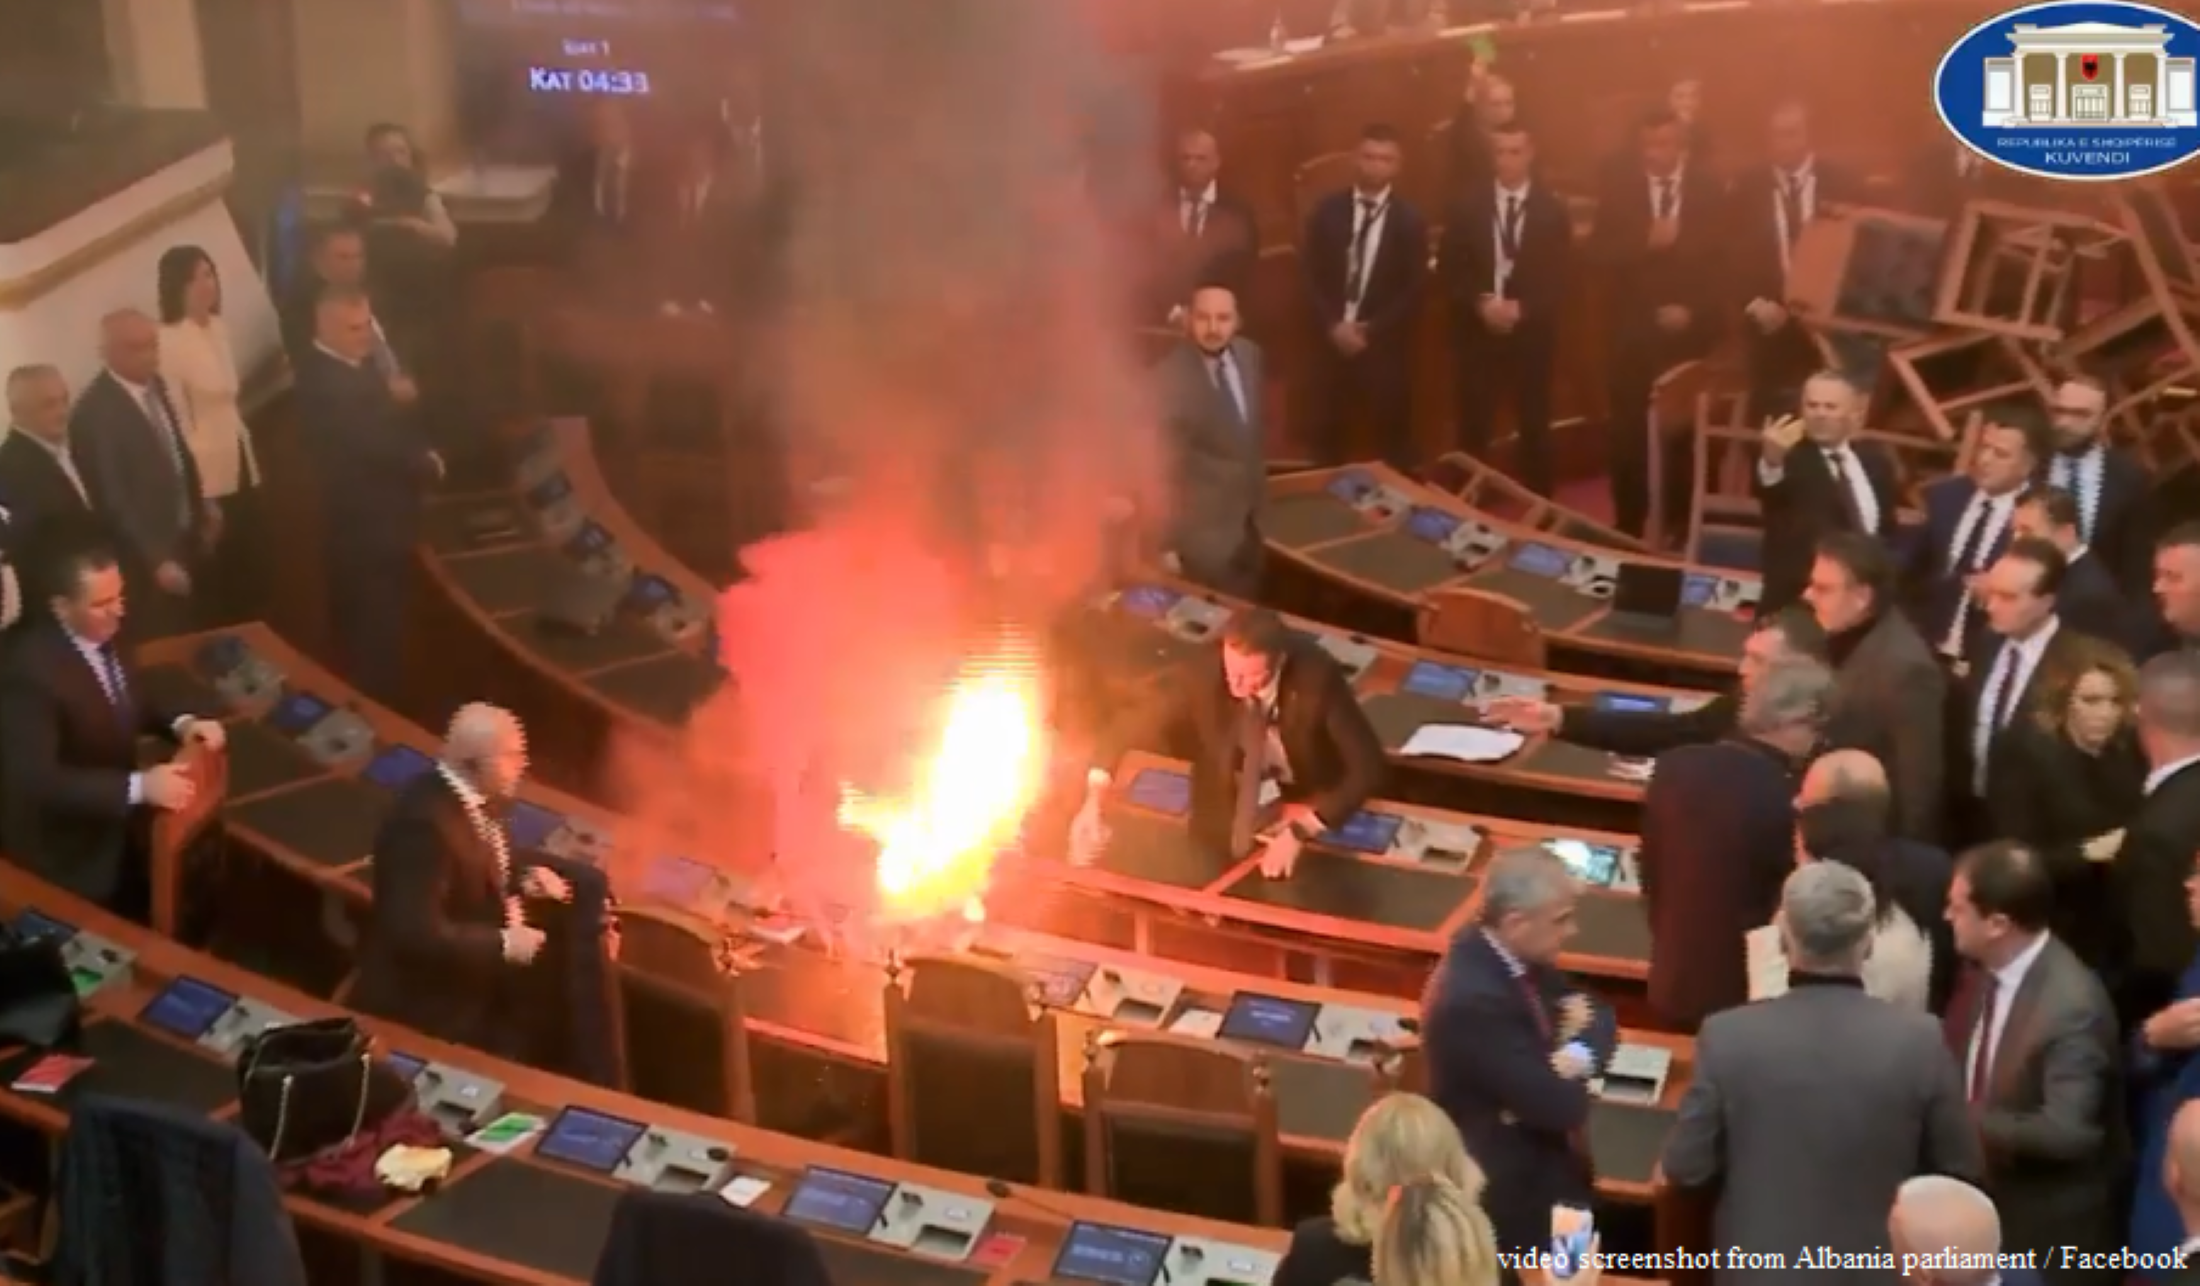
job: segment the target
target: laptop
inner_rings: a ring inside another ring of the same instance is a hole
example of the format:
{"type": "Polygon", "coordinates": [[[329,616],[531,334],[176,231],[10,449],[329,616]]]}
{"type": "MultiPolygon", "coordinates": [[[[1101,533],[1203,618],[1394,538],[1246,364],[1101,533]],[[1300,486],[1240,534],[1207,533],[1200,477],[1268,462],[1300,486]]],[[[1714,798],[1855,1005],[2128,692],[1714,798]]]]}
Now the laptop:
{"type": "Polygon", "coordinates": [[[1615,582],[1608,621],[1611,625],[1626,631],[1671,633],[1678,628],[1678,616],[1684,587],[1685,571],[1679,567],[1624,563],[1619,568],[1615,582]]]}

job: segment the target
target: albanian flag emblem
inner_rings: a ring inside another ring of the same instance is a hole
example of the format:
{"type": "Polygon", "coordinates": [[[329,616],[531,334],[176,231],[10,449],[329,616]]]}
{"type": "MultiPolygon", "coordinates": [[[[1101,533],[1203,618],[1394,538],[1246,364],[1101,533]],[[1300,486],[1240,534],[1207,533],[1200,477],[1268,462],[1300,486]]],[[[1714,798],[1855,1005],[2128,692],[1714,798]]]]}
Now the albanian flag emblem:
{"type": "Polygon", "coordinates": [[[2100,69],[2100,56],[2096,54],[2083,54],[2080,60],[2081,73],[2088,82],[2097,79],[2100,69]]]}

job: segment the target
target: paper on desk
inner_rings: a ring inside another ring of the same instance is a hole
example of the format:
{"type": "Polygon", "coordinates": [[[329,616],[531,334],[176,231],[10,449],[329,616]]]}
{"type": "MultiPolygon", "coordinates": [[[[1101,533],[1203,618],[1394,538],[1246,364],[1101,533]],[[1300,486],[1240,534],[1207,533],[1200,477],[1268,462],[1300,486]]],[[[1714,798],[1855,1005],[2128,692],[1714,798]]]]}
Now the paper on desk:
{"type": "Polygon", "coordinates": [[[1181,1013],[1169,1025],[1167,1029],[1170,1033],[1199,1038],[1212,1038],[1219,1035],[1224,1015],[1220,1012],[1207,1009],[1191,1008],[1181,1013]]]}
{"type": "Polygon", "coordinates": [[[1488,763],[1502,761],[1518,751],[1526,740],[1520,733],[1468,725],[1428,724],[1416,729],[1399,751],[1406,756],[1440,757],[1466,763],[1488,763]]]}
{"type": "Polygon", "coordinates": [[[1456,854],[1459,861],[1470,861],[1480,851],[1482,833],[1474,827],[1464,823],[1438,821],[1415,817],[1408,820],[1401,828],[1393,852],[1417,861],[1428,860],[1431,853],[1456,854]]]}
{"type": "Polygon", "coordinates": [[[732,1179],[720,1189],[719,1195],[726,1203],[745,1209],[752,1205],[772,1186],[769,1180],[752,1175],[741,1175],[732,1179]]]}

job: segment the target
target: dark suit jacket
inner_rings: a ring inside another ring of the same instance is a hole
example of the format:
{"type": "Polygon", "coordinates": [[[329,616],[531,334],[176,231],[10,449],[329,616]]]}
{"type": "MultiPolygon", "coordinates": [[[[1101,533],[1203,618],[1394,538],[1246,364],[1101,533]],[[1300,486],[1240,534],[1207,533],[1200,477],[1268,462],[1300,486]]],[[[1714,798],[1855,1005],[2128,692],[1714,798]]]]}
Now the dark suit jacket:
{"type": "Polygon", "coordinates": [[[1930,647],[1906,617],[1890,607],[1853,637],[1835,641],[1836,694],[1824,735],[1829,747],[1869,751],[1886,769],[1893,796],[1892,830],[1897,836],[1937,844],[1942,838],[1945,803],[1943,792],[1947,763],[1943,735],[1948,712],[1946,676],[1930,647]]]}
{"type": "MultiPolygon", "coordinates": [[[[1966,655],[1967,673],[1959,691],[1961,722],[1950,737],[1951,771],[1958,790],[1969,791],[1976,769],[1974,744],[1983,702],[1988,699],[1987,689],[2007,641],[1989,632],[1975,636],[1966,655]]],[[[2044,686],[2057,674],[2069,672],[2076,664],[2073,653],[2084,646],[2079,633],[2064,621],[2047,643],[2039,662],[2010,702],[2011,719],[1989,748],[1985,797],[1990,802],[1995,796],[1994,776],[2004,770],[2002,742],[2015,729],[2032,724],[2028,715],[2044,686]]]]}
{"type": "Polygon", "coordinates": [[[1707,346],[1722,326],[1718,306],[1721,296],[1716,269],[1723,201],[1719,184],[1701,165],[1687,165],[1680,180],[1679,236],[1672,246],[1651,250],[1646,242],[1653,215],[1650,180],[1635,163],[1608,168],[1600,190],[1590,252],[1608,281],[1607,309],[1609,326],[1620,335],[1640,335],[1654,330],[1657,308],[1674,304],[1689,309],[1692,323],[1680,339],[1695,347],[1707,346]]]}
{"type": "MultiPolygon", "coordinates": [[[[1287,652],[1277,694],[1276,726],[1294,779],[1285,798],[1307,802],[1327,826],[1341,825],[1364,806],[1380,787],[1388,763],[1380,741],[1337,662],[1315,644],[1293,642],[1287,652]]],[[[1218,656],[1203,656],[1190,701],[1196,749],[1192,762],[1194,831],[1209,843],[1228,843],[1236,800],[1239,703],[1230,697],[1218,656]]]]}
{"type": "Polygon", "coordinates": [[[314,346],[298,361],[296,375],[301,435],[320,475],[325,528],[332,545],[385,554],[407,551],[417,538],[423,481],[431,474],[427,446],[415,419],[393,401],[386,381],[367,365],[353,366],[314,346]]]}
{"type": "MultiPolygon", "coordinates": [[[[1418,211],[1393,189],[1377,249],[1362,293],[1359,319],[1367,325],[1370,348],[1409,344],[1425,290],[1429,244],[1427,224],[1418,211]]],[[[1302,258],[1314,322],[1323,334],[1344,319],[1349,256],[1356,214],[1357,191],[1350,188],[1322,199],[1308,217],[1302,243],[1302,258]]]]}
{"type": "Polygon", "coordinates": [[[158,376],[149,389],[166,406],[169,425],[163,430],[113,375],[104,370],[87,384],[70,417],[71,454],[91,493],[94,506],[121,541],[131,566],[148,572],[166,562],[189,565],[196,550],[205,501],[197,469],[187,445],[180,438],[181,419],[158,376]]]}
{"type": "Polygon", "coordinates": [[[78,490],[51,451],[25,433],[11,430],[0,435],[0,505],[9,508],[15,540],[20,541],[38,526],[52,522],[71,522],[92,517],[94,513],[84,494],[78,490]]]}
{"type": "Polygon", "coordinates": [[[1722,694],[1694,710],[1684,712],[1600,710],[1588,703],[1563,706],[1557,736],[1564,741],[1618,755],[1651,758],[1679,747],[1717,742],[1733,734],[1740,704],[1733,694],[1722,694]]]}
{"type": "MultiPolygon", "coordinates": [[[[1752,485],[1762,504],[1764,523],[1764,589],[1759,615],[1777,611],[1799,600],[1808,579],[1818,541],[1828,534],[1854,529],[1850,505],[1820,445],[1806,437],[1786,455],[1779,482],[1768,486],[1752,467],[1752,485]]],[[[1860,466],[1877,501],[1879,526],[1869,534],[1883,537],[1894,529],[1898,499],[1894,462],[1879,444],[1859,439],[1849,443],[1849,450],[1860,466]]]]}
{"type": "MultiPolygon", "coordinates": [[[[2120,589],[2104,559],[2089,548],[2067,564],[2065,575],[2056,595],[2056,612],[2068,627],[2130,650],[2139,640],[2140,629],[2130,601],[2120,589]]],[[[2152,602],[2150,594],[2141,601],[2152,602]]]]}
{"type": "MultiPolygon", "coordinates": [[[[1736,313],[1753,299],[1761,298],[1785,305],[1790,296],[1781,257],[1780,234],[1776,213],[1780,175],[1773,167],[1759,165],[1735,176],[1729,190],[1725,237],[1725,285],[1729,310],[1736,313]]],[[[1861,184],[1847,170],[1822,158],[1812,159],[1814,218],[1825,218],[1831,206],[1855,203],[1861,196],[1861,184]]],[[[1744,334],[1761,334],[1755,324],[1742,322],[1744,334]]]]}
{"type": "Polygon", "coordinates": [[[479,1047],[502,1022],[495,1009],[506,989],[502,937],[510,874],[499,871],[494,850],[478,836],[461,800],[439,772],[422,774],[404,790],[377,833],[373,854],[373,899],[360,954],[353,1002],[360,1010],[383,1016],[436,1038],[479,1047]]]}
{"type": "Polygon", "coordinates": [[[43,878],[94,902],[109,904],[123,888],[127,863],[144,863],[147,854],[131,843],[133,814],[127,782],[137,767],[136,742],[140,735],[172,736],[176,719],[191,712],[172,707],[144,685],[125,655],[123,663],[126,709],[111,703],[93,668],[52,616],[41,615],[22,624],[10,639],[0,676],[0,756],[7,766],[5,825],[7,855],[43,878]]]}
{"type": "MultiPolygon", "coordinates": [[[[1593,1101],[1586,1082],[1562,1078],[1552,1067],[1563,999],[1575,989],[1563,973],[1547,966],[1531,965],[1518,977],[1478,927],[1454,937],[1424,996],[1421,1023],[1429,1095],[1457,1125],[1469,1151],[1490,1180],[1482,1201],[1502,1250],[1547,1248],[1552,1204],[1590,1205],[1593,1181],[1585,1158],[1576,1152],[1571,1138],[1586,1129],[1593,1101]]],[[[1617,1045],[1617,1027],[1610,1010],[1598,1003],[1590,1029],[1579,1038],[1602,1065],[1617,1045]]]]}
{"type": "Polygon", "coordinates": [[[2088,549],[2097,554],[2125,597],[2144,601],[2150,595],[2157,522],[2153,500],[2154,479],[2144,464],[2129,451],[2113,447],[2105,450],[2095,524],[2088,536],[2088,549]]]}
{"type": "MultiPolygon", "coordinates": [[[[1965,569],[1951,569],[1951,562],[1960,552],[1956,547],[1965,515],[1979,489],[1968,477],[1954,476],[1933,483],[1924,489],[1925,523],[1912,547],[1904,577],[1909,604],[1928,645],[1936,648],[1946,636],[1963,597],[1965,569]]],[[[1983,566],[1988,566],[2006,549],[2014,524],[2006,521],[1985,548],[1983,566]]],[[[1972,631],[1982,628],[1982,613],[1974,602],[1969,624],[1972,631]]]]}
{"type": "MultiPolygon", "coordinates": [[[[1987,1162],[1986,1189],[2002,1215],[2005,1252],[2070,1245],[2098,1250],[2113,1233],[2114,1190],[2128,1151],[2118,1065],[2120,1051],[2115,1012],[2098,978],[2063,944],[2050,937],[2010,1001],[2006,1023],[1990,1063],[1989,1088],[1974,1111],[1987,1162]]],[[[1983,991],[1970,975],[1951,1006],[1945,1028],[1951,1053],[1967,1077],[1983,991]]]]}
{"type": "Polygon", "coordinates": [[[1242,311],[1250,309],[1250,295],[1259,254],[1258,220],[1250,204],[1219,187],[1197,238],[1189,236],[1181,228],[1181,191],[1172,189],[1159,215],[1163,230],[1157,252],[1163,270],[1156,282],[1156,315],[1166,315],[1170,309],[1184,302],[1195,287],[1218,284],[1232,289],[1242,311]]]}
{"type": "MultiPolygon", "coordinates": [[[[1531,182],[1521,208],[1519,249],[1502,295],[1521,304],[1520,328],[1555,326],[1564,299],[1573,245],[1572,222],[1565,205],[1543,185],[1531,182]]],[[[1477,310],[1481,298],[1494,292],[1496,264],[1495,233],[1503,202],[1492,180],[1473,187],[1447,217],[1439,259],[1454,326],[1462,336],[1486,333],[1477,310]]]]}
{"type": "Polygon", "coordinates": [[[2149,793],[2126,825],[2123,843],[2111,866],[2111,882],[2129,938],[2118,1006],[2125,1015],[2151,1015],[2173,997],[2177,979],[2200,946],[2186,911],[2183,886],[2193,869],[2193,857],[2200,831],[2200,764],[2176,772],[2149,793]]]}
{"type": "Polygon", "coordinates": [[[2027,715],[2004,732],[1995,747],[1996,758],[1988,780],[1987,809],[1995,835],[2025,843],[2040,853],[2056,880],[2052,925],[2057,936],[2095,969],[2109,964],[2124,937],[2116,928],[2122,912],[2110,898],[2110,867],[2084,858],[2082,844],[2126,825],[2139,808],[2146,766],[2133,734],[2127,729],[2095,755],[2084,753],[2059,732],[2049,732],[2027,715]]]}
{"type": "Polygon", "coordinates": [[[1171,449],[1174,510],[1169,546],[1184,557],[1187,569],[1230,565],[1247,539],[1258,539],[1254,520],[1265,494],[1266,476],[1263,433],[1265,362],[1261,347],[1240,336],[1231,346],[1230,356],[1245,403],[1242,421],[1213,381],[1205,355],[1189,341],[1176,344],[1155,368],[1171,449]]]}
{"type": "Polygon", "coordinates": [[[1640,855],[1642,893],[1655,943],[1646,990],[1653,1011],[1684,1030],[1693,1030],[1705,1017],[1749,1000],[1744,935],[1772,920],[1785,879],[1793,870],[1795,771],[1781,755],[1762,744],[1738,738],[1709,745],[1683,747],[1660,755],[1644,797],[1640,855]]]}

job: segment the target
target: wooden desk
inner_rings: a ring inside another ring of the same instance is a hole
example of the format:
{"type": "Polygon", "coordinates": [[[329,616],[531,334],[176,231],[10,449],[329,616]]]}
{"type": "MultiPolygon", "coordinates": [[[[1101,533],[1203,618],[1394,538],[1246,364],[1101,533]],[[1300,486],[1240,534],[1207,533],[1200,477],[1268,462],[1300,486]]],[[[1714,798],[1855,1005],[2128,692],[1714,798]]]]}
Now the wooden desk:
{"type": "Polygon", "coordinates": [[[1424,596],[1441,589],[1471,588],[1515,599],[1538,624],[1563,668],[1598,673],[1629,672],[1683,676],[1682,681],[1730,680],[1752,627],[1749,611],[1763,591],[1760,577],[1727,569],[1693,566],[1650,555],[1614,551],[1552,533],[1525,530],[1384,467],[1372,463],[1271,478],[1262,527],[1282,575],[1272,578],[1286,601],[1302,610],[1308,602],[1337,609],[1308,613],[1393,638],[1411,639],[1424,596]],[[1610,581],[1623,563],[1682,568],[1691,579],[1683,604],[1708,594],[1710,606],[1682,606],[1671,629],[1631,629],[1610,612],[1610,581]],[[1575,585],[1601,582],[1601,594],[1575,585]],[[1483,559],[1478,552],[1494,545],[1498,551],[1483,559]]]}
{"type": "MultiPolygon", "coordinates": [[[[526,1286],[586,1281],[620,1185],[535,1156],[525,1147],[506,1156],[465,1154],[435,1195],[395,1198],[371,1210],[344,1208],[300,1196],[285,1201],[301,1232],[355,1245],[375,1256],[425,1264],[477,1281],[526,1286]],[[515,1179],[558,1200],[522,1211],[511,1250],[489,1248],[480,1227],[464,1243],[423,1231],[434,1216],[464,1205],[486,1177],[500,1188],[515,1179]]],[[[304,1019],[338,1015],[346,1011],[162,939],[43,884],[10,865],[0,864],[0,903],[11,916],[28,908],[135,952],[133,969],[92,996],[86,1046],[100,1060],[72,1089],[122,1089],[183,1109],[234,1119],[234,1075],[213,1056],[134,1021],[147,1002],[174,978],[189,977],[304,1019]]],[[[819,1164],[891,1181],[914,1183],[976,1201],[987,1201],[987,1181],[794,1138],[645,1101],[505,1063],[362,1016],[381,1049],[493,1079],[505,1087],[506,1107],[550,1116],[571,1105],[719,1142],[733,1150],[735,1171],[773,1183],[754,1208],[777,1215],[803,1168],[819,1164]]],[[[1284,1231],[1233,1226],[1075,1195],[1049,1193],[1040,1199],[999,1198],[990,1227],[1029,1239],[1006,1263],[986,1270],[938,1265],[920,1279],[934,1286],[1045,1280],[1071,1217],[1277,1252],[1289,1239],[1284,1231]]],[[[0,1111],[54,1135],[67,1128],[69,1090],[55,1097],[0,1090],[0,1111]]],[[[883,1258],[898,1264],[926,1262],[819,1231],[820,1247],[845,1280],[871,1279],[861,1270],[883,1258]]]]}

